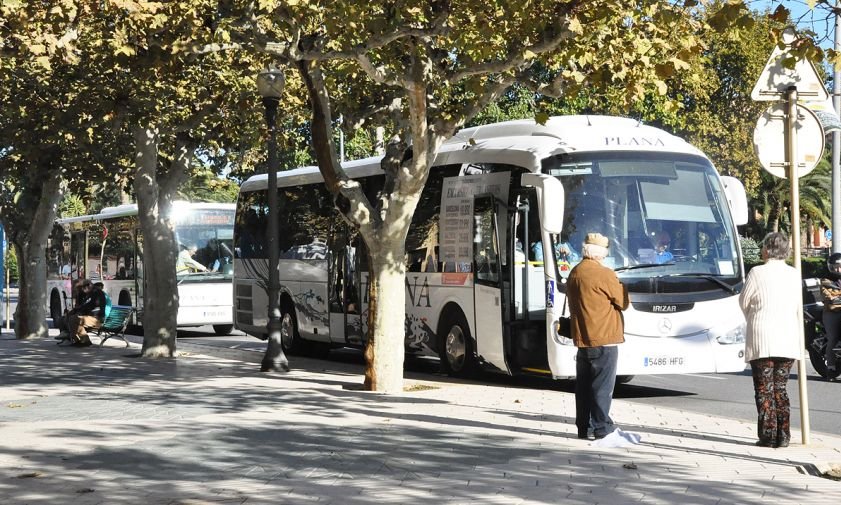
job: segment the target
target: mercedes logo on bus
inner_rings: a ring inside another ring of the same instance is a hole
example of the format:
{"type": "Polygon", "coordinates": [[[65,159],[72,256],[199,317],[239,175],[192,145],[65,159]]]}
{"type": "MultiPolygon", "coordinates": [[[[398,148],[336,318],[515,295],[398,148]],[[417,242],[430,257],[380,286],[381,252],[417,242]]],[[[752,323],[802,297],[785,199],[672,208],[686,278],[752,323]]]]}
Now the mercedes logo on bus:
{"type": "Polygon", "coordinates": [[[662,318],[658,323],[658,329],[662,335],[666,335],[670,333],[672,329],[672,321],[668,318],[662,318]]]}

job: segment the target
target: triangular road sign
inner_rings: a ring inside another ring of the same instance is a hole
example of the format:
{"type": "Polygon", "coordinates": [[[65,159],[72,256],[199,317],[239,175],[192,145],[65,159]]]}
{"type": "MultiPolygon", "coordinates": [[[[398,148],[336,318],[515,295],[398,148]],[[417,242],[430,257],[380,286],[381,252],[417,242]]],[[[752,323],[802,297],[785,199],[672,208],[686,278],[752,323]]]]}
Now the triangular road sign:
{"type": "Polygon", "coordinates": [[[814,66],[810,61],[802,58],[797,61],[793,69],[784,67],[782,62],[789,55],[788,48],[782,49],[775,47],[768,61],[751,93],[751,98],[755,101],[775,101],[783,99],[788,88],[795,85],[797,89],[798,101],[803,102],[822,102],[829,99],[829,95],[814,66]]]}

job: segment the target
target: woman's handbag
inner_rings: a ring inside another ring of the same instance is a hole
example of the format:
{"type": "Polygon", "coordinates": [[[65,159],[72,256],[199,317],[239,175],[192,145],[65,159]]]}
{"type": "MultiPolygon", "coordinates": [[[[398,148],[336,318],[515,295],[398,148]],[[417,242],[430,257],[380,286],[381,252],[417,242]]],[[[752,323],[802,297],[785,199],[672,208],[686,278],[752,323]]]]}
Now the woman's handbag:
{"type": "Polygon", "coordinates": [[[569,338],[571,338],[571,319],[570,315],[566,315],[567,298],[565,297],[561,315],[558,320],[558,327],[557,331],[559,335],[569,338]]]}

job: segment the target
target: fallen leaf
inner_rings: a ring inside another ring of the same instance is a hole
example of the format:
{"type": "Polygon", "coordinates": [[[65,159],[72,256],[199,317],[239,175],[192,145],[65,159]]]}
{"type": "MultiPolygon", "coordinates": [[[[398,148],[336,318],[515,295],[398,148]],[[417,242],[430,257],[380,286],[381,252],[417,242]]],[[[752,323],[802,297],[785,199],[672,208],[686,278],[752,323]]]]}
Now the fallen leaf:
{"type": "Polygon", "coordinates": [[[635,470],[638,468],[636,464],[632,463],[625,463],[627,464],[623,464],[623,468],[631,470],[635,470]]]}
{"type": "Polygon", "coordinates": [[[17,478],[21,479],[28,478],[37,478],[43,475],[42,474],[41,472],[33,472],[31,473],[27,473],[18,475],[17,478]]]}

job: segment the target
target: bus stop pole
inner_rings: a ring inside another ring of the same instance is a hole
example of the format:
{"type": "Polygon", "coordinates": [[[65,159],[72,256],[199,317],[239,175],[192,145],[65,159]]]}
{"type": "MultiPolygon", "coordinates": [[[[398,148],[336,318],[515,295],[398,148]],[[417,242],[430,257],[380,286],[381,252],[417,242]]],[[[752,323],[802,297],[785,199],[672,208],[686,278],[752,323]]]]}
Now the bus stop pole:
{"type": "MultiPolygon", "coordinates": [[[[0,277],[5,278],[5,273],[7,266],[5,262],[6,241],[5,240],[5,230],[2,224],[0,224],[0,277]]],[[[3,306],[3,317],[2,321],[6,320],[8,316],[8,310],[5,306],[5,301],[7,298],[4,291],[0,289],[0,302],[3,306]]]]}
{"type": "Polygon", "coordinates": [[[8,244],[6,240],[5,230],[3,228],[3,233],[1,238],[3,247],[0,253],[4,255],[3,262],[5,297],[4,311],[5,321],[5,327],[7,330],[11,329],[10,300],[10,278],[9,267],[5,260],[6,252],[8,249],[8,244]]]}
{"type": "MultiPolygon", "coordinates": [[[[791,192],[791,234],[793,258],[793,263],[798,273],[798,277],[802,278],[801,256],[800,245],[800,223],[799,186],[796,151],[797,101],[797,88],[793,86],[787,89],[786,103],[787,107],[786,122],[786,153],[791,192]]],[[[798,324],[798,338],[801,355],[798,361],[798,378],[800,405],[800,413],[802,445],[810,445],[810,431],[808,407],[807,382],[807,374],[804,356],[804,333],[803,324],[798,324]]],[[[798,289],[795,295],[798,299],[798,306],[803,307],[802,290],[798,289]]]]}
{"type": "Polygon", "coordinates": [[[10,280],[9,269],[5,267],[5,326],[7,330],[12,329],[10,324],[11,320],[10,311],[10,280]]]}

